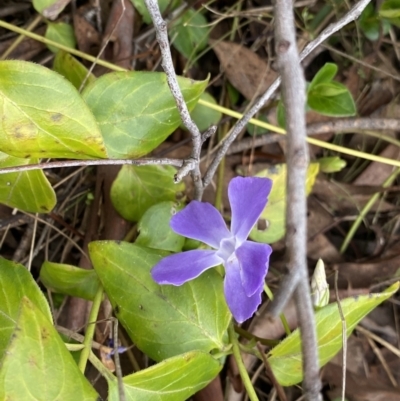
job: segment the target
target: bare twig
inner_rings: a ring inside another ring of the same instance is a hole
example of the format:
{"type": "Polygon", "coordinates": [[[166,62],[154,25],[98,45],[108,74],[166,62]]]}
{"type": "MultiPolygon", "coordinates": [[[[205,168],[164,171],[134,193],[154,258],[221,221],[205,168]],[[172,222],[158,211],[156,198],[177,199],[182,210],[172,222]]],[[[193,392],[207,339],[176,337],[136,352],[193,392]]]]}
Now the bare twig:
{"type": "Polygon", "coordinates": [[[160,158],[160,159],[145,158],[143,159],[137,159],[133,160],[127,159],[103,159],[81,160],[53,161],[55,162],[42,163],[27,165],[9,167],[0,169],[0,174],[28,171],[42,169],[42,170],[46,169],[67,167],[84,166],[116,165],[134,165],[138,166],[151,165],[171,165],[177,167],[182,167],[183,163],[183,160],[177,159],[160,158]]]}
{"type": "MultiPolygon", "coordinates": [[[[203,179],[203,186],[205,187],[209,185],[216,171],[220,162],[227,152],[230,146],[247,124],[252,117],[260,110],[273,95],[278,88],[281,82],[281,78],[279,76],[268,89],[237,123],[235,125],[230,132],[225,138],[223,143],[215,157],[211,163],[203,179]]],[[[306,57],[324,41],[347,24],[357,19],[371,0],[361,0],[342,18],[338,21],[330,25],[314,40],[308,44],[300,54],[300,60],[302,60],[306,57]]]]}
{"type": "MultiPolygon", "coordinates": [[[[362,130],[389,130],[400,131],[400,119],[382,118],[346,118],[344,119],[338,119],[330,121],[312,124],[307,127],[307,135],[318,135],[322,134],[348,132],[362,130]]],[[[255,147],[263,146],[269,144],[282,140],[285,140],[286,137],[279,134],[267,133],[269,134],[261,135],[256,137],[246,138],[237,143],[232,144],[232,145],[227,152],[227,155],[236,153],[255,147]]]]}
{"type": "Polygon", "coordinates": [[[315,321],[308,280],[307,251],[307,221],[306,178],[309,161],[308,148],[306,140],[305,104],[306,96],[305,78],[301,66],[296,44],[295,25],[291,0],[277,0],[275,8],[275,35],[277,60],[282,79],[282,95],[286,113],[287,137],[287,197],[286,220],[286,246],[288,258],[288,267],[290,272],[298,272],[299,282],[295,292],[296,308],[299,320],[302,343],[304,382],[303,380],[305,394],[308,401],[315,401],[322,400],[320,393],[321,385],[319,377],[319,369],[315,321]]]}
{"type": "MultiPolygon", "coordinates": [[[[200,160],[200,155],[202,144],[202,136],[200,131],[192,119],[184,99],[178,83],[171,55],[166,24],[162,17],[157,0],[145,0],[146,6],[149,12],[155,28],[157,40],[160,47],[162,58],[162,66],[166,74],[169,87],[174,98],[183,123],[190,133],[192,137],[193,150],[190,157],[191,161],[191,174],[194,182],[195,190],[195,198],[200,201],[203,193],[203,185],[199,166],[200,160]]],[[[180,179],[185,175],[178,171],[177,178],[180,179]]],[[[181,167],[187,167],[187,164],[181,167]]]]}

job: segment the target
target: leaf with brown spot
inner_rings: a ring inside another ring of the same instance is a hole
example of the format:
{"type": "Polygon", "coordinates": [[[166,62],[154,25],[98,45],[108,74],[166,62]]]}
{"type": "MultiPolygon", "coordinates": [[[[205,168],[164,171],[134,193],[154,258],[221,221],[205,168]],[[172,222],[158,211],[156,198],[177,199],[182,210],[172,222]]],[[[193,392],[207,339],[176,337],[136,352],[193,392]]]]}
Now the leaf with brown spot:
{"type": "Polygon", "coordinates": [[[22,297],[20,312],[17,322],[17,329],[15,335],[10,343],[3,359],[0,371],[0,400],[11,399],[29,401],[37,401],[41,400],[52,401],[74,401],[78,400],[87,401],[94,401],[98,399],[98,395],[91,385],[79,370],[73,358],[67,349],[64,343],[50,321],[27,297],[22,297]]]}
{"type": "Polygon", "coordinates": [[[265,92],[278,76],[276,72],[272,70],[268,64],[256,54],[244,46],[231,42],[222,42],[211,41],[214,50],[221,64],[222,69],[233,86],[245,97],[249,100],[260,95],[265,92]]]}

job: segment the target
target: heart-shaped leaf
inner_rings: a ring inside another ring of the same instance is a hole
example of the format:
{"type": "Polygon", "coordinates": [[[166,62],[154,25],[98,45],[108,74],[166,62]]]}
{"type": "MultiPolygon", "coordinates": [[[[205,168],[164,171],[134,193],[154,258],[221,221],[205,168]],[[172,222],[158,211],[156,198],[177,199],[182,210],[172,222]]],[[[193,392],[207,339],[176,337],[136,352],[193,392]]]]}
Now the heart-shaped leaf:
{"type": "Polygon", "coordinates": [[[93,270],[84,269],[69,265],[49,262],[45,260],[40,271],[40,279],[46,287],[56,292],[66,294],[75,297],[83,298],[89,300],[93,300],[98,290],[100,284],[96,272],[93,270]]]}
{"type": "MultiPolygon", "coordinates": [[[[50,212],[54,207],[56,203],[56,196],[54,191],[42,170],[34,170],[22,172],[0,174],[0,202],[13,208],[17,208],[24,211],[34,213],[43,213],[50,212]]],[[[27,159],[17,158],[0,152],[0,168],[25,165],[38,163],[38,159],[27,159]]]]}
{"type": "Polygon", "coordinates": [[[47,317],[27,298],[23,296],[22,300],[19,317],[9,346],[2,361],[0,371],[0,400],[49,401],[74,401],[78,400],[87,401],[98,401],[98,395],[79,369],[65,345],[47,317]]]}
{"type": "MultiPolygon", "coordinates": [[[[145,155],[154,149],[166,139],[179,125],[181,121],[174,99],[170,91],[165,74],[156,72],[115,72],[104,75],[85,88],[83,96],[96,118],[103,135],[109,157],[114,158],[135,158],[145,155]]],[[[178,81],[189,110],[193,109],[207,85],[207,81],[194,81],[186,78],[178,77],[178,81]]]]}
{"type": "Polygon", "coordinates": [[[22,298],[25,296],[29,297],[50,323],[52,318],[49,306],[42,292],[39,288],[29,271],[23,266],[0,257],[0,348],[0,361],[13,333],[19,313],[19,310],[22,298]]]}
{"type": "Polygon", "coordinates": [[[134,166],[124,165],[121,169],[111,188],[111,199],[115,208],[126,220],[133,221],[138,221],[147,209],[156,204],[163,201],[175,201],[181,197],[185,189],[185,185],[183,182],[176,184],[174,182],[174,176],[176,173],[176,169],[170,166],[159,166],[155,165],[143,166],[134,166]]]}
{"type": "Polygon", "coordinates": [[[2,112],[2,123],[0,127],[0,150],[15,157],[27,158],[34,157],[83,159],[94,158],[106,158],[106,153],[100,131],[94,118],[87,106],[71,83],[55,72],[37,64],[21,61],[0,61],[0,108],[2,112]]]}
{"type": "Polygon", "coordinates": [[[123,242],[99,241],[89,244],[90,256],[96,271],[112,304],[116,315],[136,345],[151,358],[158,361],[190,351],[195,350],[207,352],[213,349],[223,349],[226,345],[226,331],[231,316],[224,299],[222,277],[214,270],[209,270],[196,279],[178,287],[167,285],[161,286],[155,283],[150,274],[151,269],[166,253],[123,242]]]}
{"type": "MultiPolygon", "coordinates": [[[[300,337],[299,329],[297,329],[277,346],[270,351],[268,360],[275,376],[279,383],[284,386],[289,386],[301,382],[303,377],[302,368],[302,359],[300,337]]],[[[342,347],[342,323],[337,303],[332,303],[318,310],[315,315],[318,341],[318,350],[320,366],[322,367],[336,355],[342,347]]],[[[382,293],[372,294],[347,298],[341,301],[341,305],[347,328],[347,337],[351,334],[358,322],[377,306],[385,300],[391,297],[399,289],[399,283],[396,283],[382,293]]]]}
{"type": "MultiPolygon", "coordinates": [[[[192,395],[204,387],[218,374],[221,369],[222,365],[210,355],[202,352],[190,352],[165,360],[149,368],[123,378],[126,400],[131,401],[185,401],[192,395]]],[[[119,401],[118,384],[116,380],[108,381],[109,387],[109,401],[119,401]]]]}

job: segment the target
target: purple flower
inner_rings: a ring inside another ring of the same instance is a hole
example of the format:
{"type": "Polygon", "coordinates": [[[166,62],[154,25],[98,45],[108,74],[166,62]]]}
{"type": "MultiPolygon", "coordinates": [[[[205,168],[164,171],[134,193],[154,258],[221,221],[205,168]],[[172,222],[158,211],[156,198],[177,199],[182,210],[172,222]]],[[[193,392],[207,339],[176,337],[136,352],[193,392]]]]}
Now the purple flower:
{"type": "Polygon", "coordinates": [[[248,319],[253,315],[260,304],[265,279],[268,269],[269,258],[272,251],[270,245],[252,242],[246,240],[251,230],[256,223],[266,205],[268,196],[272,186],[272,181],[266,178],[248,177],[237,177],[231,180],[228,189],[228,195],[232,212],[231,231],[229,231],[221,215],[215,207],[208,203],[193,201],[185,208],[172,217],[170,224],[172,229],[177,233],[186,237],[201,241],[215,249],[212,250],[193,250],[171,255],[163,259],[153,268],[151,273],[154,280],[160,284],[170,284],[178,286],[197,277],[207,269],[223,264],[225,268],[224,293],[229,308],[236,320],[240,323],[248,319]]]}

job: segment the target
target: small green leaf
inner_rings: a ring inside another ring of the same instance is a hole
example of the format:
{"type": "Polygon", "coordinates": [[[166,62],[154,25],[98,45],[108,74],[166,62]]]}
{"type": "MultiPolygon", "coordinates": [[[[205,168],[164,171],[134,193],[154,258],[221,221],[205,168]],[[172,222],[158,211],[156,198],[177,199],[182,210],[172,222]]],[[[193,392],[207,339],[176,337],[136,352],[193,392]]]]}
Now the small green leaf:
{"type": "Polygon", "coordinates": [[[52,321],[52,317],[49,306],[42,292],[36,283],[31,274],[25,267],[0,257],[0,281],[1,285],[0,298],[0,362],[6,349],[16,325],[20,307],[21,300],[25,296],[29,297],[50,323],[52,321]]]}
{"type": "MultiPolygon", "coordinates": [[[[247,125],[247,132],[252,136],[264,135],[265,134],[269,132],[268,129],[257,126],[250,123],[250,124],[247,125]]],[[[266,123],[270,123],[266,115],[265,114],[261,114],[256,118],[259,120],[266,123]]]]}
{"type": "Polygon", "coordinates": [[[338,68],[336,64],[330,63],[326,63],[317,73],[310,84],[308,89],[311,90],[315,86],[322,83],[327,83],[331,82],[336,75],[337,73],[338,68]]]}
{"type": "Polygon", "coordinates": [[[22,297],[20,312],[14,332],[0,369],[0,400],[49,401],[74,401],[78,400],[87,401],[98,401],[98,395],[91,385],[82,374],[56,331],[49,320],[27,297],[22,297]]]}
{"type": "Polygon", "coordinates": [[[89,75],[86,82],[84,87],[91,83],[95,81],[95,76],[91,73],[88,72],[88,69],[71,55],[63,51],[58,51],[54,59],[53,70],[57,72],[65,77],[69,81],[73,84],[75,88],[79,90],[83,81],[86,77],[88,73],[89,75]]]}
{"type": "Polygon", "coordinates": [[[179,18],[172,23],[169,32],[169,36],[173,45],[182,55],[188,59],[195,54],[205,48],[208,42],[209,28],[207,25],[207,19],[198,11],[190,8],[179,18]]]}
{"type": "Polygon", "coordinates": [[[33,157],[85,159],[92,158],[106,158],[106,153],[100,131],[92,114],[72,84],[55,72],[37,64],[21,61],[0,61],[0,108],[2,112],[2,123],[0,127],[0,150],[15,157],[28,158],[33,157]]]}
{"type": "MultiPolygon", "coordinates": [[[[61,44],[68,47],[72,48],[76,48],[76,41],[74,32],[73,27],[69,24],[62,22],[52,23],[48,23],[48,24],[45,36],[48,39],[61,44]]],[[[48,48],[54,53],[58,53],[59,49],[54,46],[48,45],[48,48]]]]}
{"type": "MultiPolygon", "coordinates": [[[[300,337],[299,329],[297,329],[277,346],[270,351],[268,360],[275,376],[279,383],[284,386],[290,386],[299,383],[303,379],[302,368],[302,359],[300,337]]],[[[320,366],[322,367],[336,355],[342,347],[342,323],[339,312],[337,303],[332,303],[317,311],[315,315],[318,341],[318,349],[320,366]]],[[[372,310],[385,300],[391,297],[399,289],[399,283],[396,283],[382,293],[347,298],[341,301],[342,310],[346,321],[347,329],[347,336],[350,335],[358,323],[364,317],[372,310]]]]}
{"type": "MultiPolygon", "coordinates": [[[[50,212],[56,204],[56,195],[51,185],[42,170],[33,170],[22,172],[0,174],[0,202],[12,208],[17,208],[26,212],[37,213],[43,213],[50,212]]],[[[4,153],[0,152],[0,168],[25,165],[38,163],[38,159],[23,159],[10,156],[4,153]]]]}
{"type": "MultiPolygon", "coordinates": [[[[143,18],[143,21],[147,24],[151,23],[152,21],[149,13],[147,10],[144,0],[131,0],[131,1],[135,8],[143,18]]],[[[158,0],[158,5],[162,14],[166,10],[173,11],[180,2],[180,0],[158,0]]]]}
{"type": "MultiPolygon", "coordinates": [[[[199,103],[197,103],[195,107],[191,113],[190,113],[193,120],[196,124],[201,132],[206,130],[213,125],[217,125],[222,117],[222,114],[218,111],[214,110],[199,103]]],[[[205,92],[201,94],[200,99],[209,102],[213,104],[217,104],[217,103],[213,96],[205,92]]],[[[180,126],[186,130],[182,123],[180,126]]]]}
{"type": "Polygon", "coordinates": [[[93,300],[99,288],[99,283],[97,275],[94,270],[88,270],[65,264],[54,263],[46,261],[45,260],[40,271],[40,279],[47,288],[55,292],[66,294],[74,297],[83,298],[89,300],[93,300]]]}
{"type": "Polygon", "coordinates": [[[379,11],[379,15],[384,18],[388,18],[389,22],[399,27],[400,27],[400,0],[387,0],[383,2],[379,11]]]}
{"type": "MultiPolygon", "coordinates": [[[[114,158],[135,158],[145,155],[154,149],[166,139],[181,123],[180,117],[173,97],[168,86],[165,74],[156,72],[131,72],[115,72],[104,75],[86,87],[83,93],[83,97],[95,116],[102,132],[109,157],[114,158]]],[[[201,94],[206,89],[207,81],[193,81],[186,78],[178,77],[178,81],[189,109],[192,110],[196,104],[201,94]]]]}
{"type": "Polygon", "coordinates": [[[332,63],[326,63],[318,72],[308,87],[307,94],[307,106],[318,113],[329,116],[337,117],[352,116],[356,114],[356,109],[354,101],[350,92],[346,86],[337,82],[332,81],[337,72],[337,66],[332,63]]]}
{"type": "Polygon", "coordinates": [[[135,243],[144,247],[175,252],[180,252],[184,246],[185,238],[175,233],[170,226],[170,221],[172,216],[182,209],[182,205],[169,201],[171,202],[161,202],[149,208],[144,214],[140,220],[138,226],[140,233],[135,243]]]}
{"type": "Polygon", "coordinates": [[[111,199],[116,210],[126,219],[130,221],[138,221],[147,209],[156,204],[163,201],[174,201],[182,197],[185,187],[183,182],[175,184],[173,178],[176,172],[175,168],[168,166],[158,166],[154,165],[144,166],[134,166],[124,165],[120,171],[111,188],[111,199]]]}
{"type": "MultiPolygon", "coordinates": [[[[220,363],[208,354],[200,352],[194,351],[168,359],[151,367],[123,378],[124,388],[127,401],[154,401],[158,400],[167,401],[184,401],[204,387],[218,374],[222,367],[220,363]]],[[[119,401],[118,388],[118,382],[114,380],[108,382],[109,386],[109,401],[119,401]]]]}
{"type": "Polygon", "coordinates": [[[311,109],[320,113],[321,114],[329,116],[338,117],[352,116],[356,114],[356,107],[351,94],[345,86],[337,82],[331,82],[329,83],[324,83],[313,86],[313,89],[308,92],[308,105],[311,109]]]}
{"type": "MultiPolygon", "coordinates": [[[[266,243],[273,243],[282,238],[285,234],[286,192],[286,181],[287,169],[286,164],[281,164],[279,165],[275,165],[257,174],[257,176],[270,178],[273,182],[271,193],[268,198],[268,202],[260,217],[259,222],[265,219],[266,229],[261,229],[258,227],[253,228],[249,237],[255,241],[266,243]]],[[[307,173],[306,184],[306,191],[309,195],[313,186],[319,170],[319,163],[310,163],[307,173]]]]}
{"type": "Polygon", "coordinates": [[[178,287],[170,285],[157,285],[149,274],[151,269],[166,253],[123,242],[99,241],[89,244],[90,257],[113,307],[117,317],[137,346],[151,358],[158,361],[193,350],[208,352],[213,349],[225,349],[227,340],[226,332],[231,316],[224,299],[222,277],[214,270],[208,270],[196,279],[178,287]]]}
{"type": "Polygon", "coordinates": [[[335,157],[325,157],[318,159],[318,162],[320,166],[320,171],[324,173],[331,173],[338,172],[345,168],[347,164],[346,161],[337,156],[333,156],[335,157]]]}
{"type": "Polygon", "coordinates": [[[57,17],[63,10],[70,1],[71,0],[33,0],[33,5],[36,11],[37,11],[41,14],[46,18],[53,20],[57,18],[57,17]]]}
{"type": "Polygon", "coordinates": [[[378,40],[380,33],[380,21],[375,11],[373,3],[369,3],[362,13],[359,19],[359,25],[361,29],[365,35],[369,40],[374,41],[378,40]]]}

